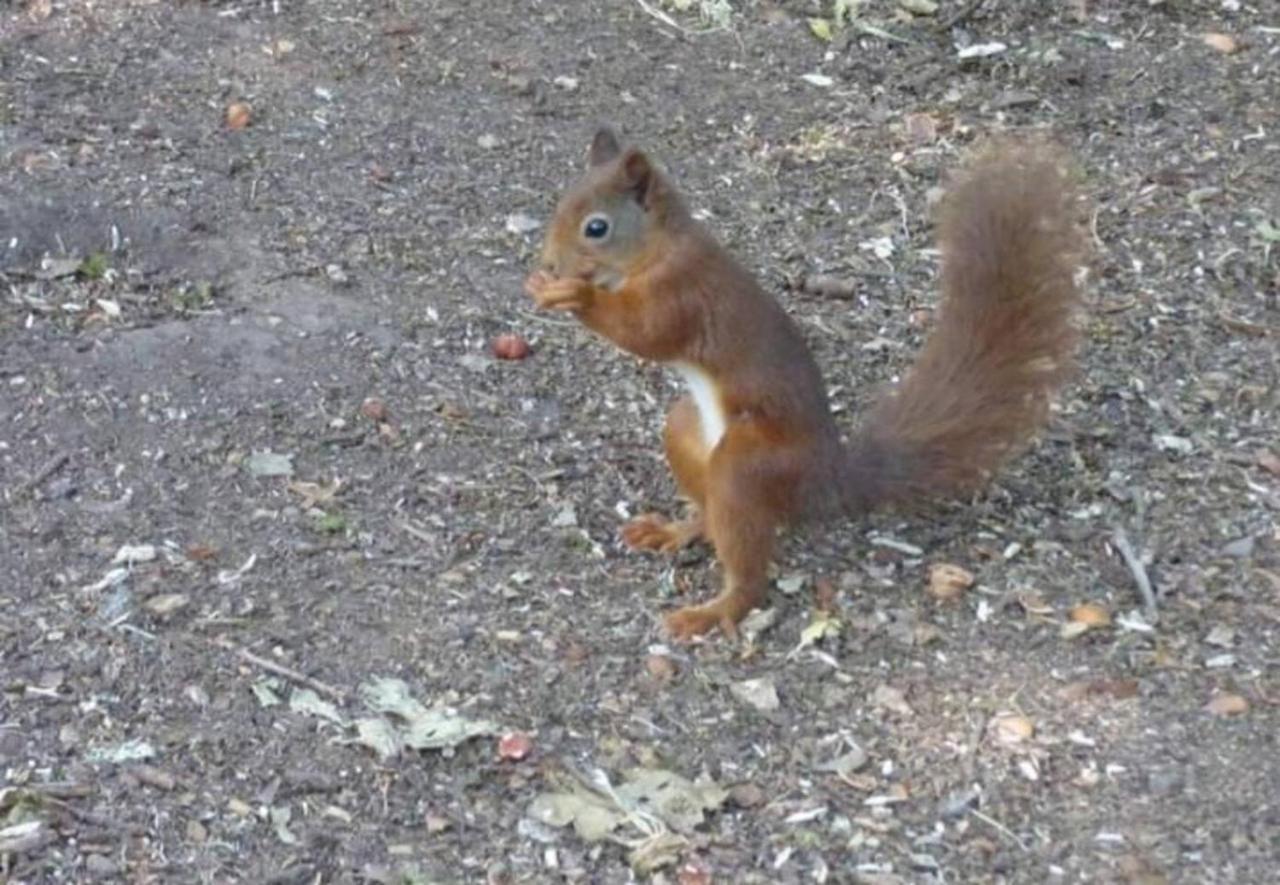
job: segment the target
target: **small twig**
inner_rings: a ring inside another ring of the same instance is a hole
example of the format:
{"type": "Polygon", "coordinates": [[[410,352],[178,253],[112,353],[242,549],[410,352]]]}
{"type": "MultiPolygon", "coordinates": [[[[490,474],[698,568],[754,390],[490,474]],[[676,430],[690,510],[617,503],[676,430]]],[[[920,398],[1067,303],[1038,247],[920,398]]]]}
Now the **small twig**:
{"type": "Polygon", "coordinates": [[[645,0],[635,0],[636,4],[648,15],[686,37],[695,37],[717,32],[726,28],[715,25],[700,29],[693,29],[683,26],[672,17],[662,10],[653,6],[645,0]]]}
{"type": "Polygon", "coordinates": [[[81,798],[93,795],[93,789],[89,785],[70,781],[60,781],[30,784],[26,787],[45,796],[61,799],[81,798]]]}
{"type": "Polygon", "coordinates": [[[652,6],[644,0],[634,0],[644,13],[683,34],[688,35],[692,32],[678,23],[669,15],[663,11],[652,6]]]}
{"type": "Polygon", "coordinates": [[[383,561],[386,565],[407,569],[417,569],[429,565],[428,561],[420,558],[402,557],[385,558],[383,561]]]}
{"type": "Polygon", "coordinates": [[[1131,544],[1123,528],[1117,526],[1113,532],[1112,543],[1125,562],[1133,577],[1149,618],[1153,620],[1157,617],[1157,601],[1148,575],[1146,570],[1131,544]]]}
{"type": "Polygon", "coordinates": [[[111,829],[115,829],[121,826],[121,822],[101,814],[81,809],[66,801],[44,793],[42,800],[48,804],[65,812],[79,821],[111,829]]]}
{"type": "Polygon", "coordinates": [[[436,542],[438,539],[430,533],[414,525],[407,520],[397,523],[397,527],[419,540],[429,544],[436,542]]]}
{"type": "Polygon", "coordinates": [[[1022,839],[1020,838],[1008,828],[993,818],[976,809],[968,809],[970,814],[992,827],[1015,842],[1023,852],[1027,852],[1029,849],[1022,839]]]}
{"type": "Polygon", "coordinates": [[[244,661],[274,674],[311,688],[340,702],[345,702],[347,696],[341,690],[291,668],[262,657],[234,644],[228,640],[219,638],[207,640],[216,647],[233,652],[244,661]]]}
{"type": "Polygon", "coordinates": [[[984,4],[986,0],[972,0],[951,16],[941,21],[938,26],[943,30],[948,31],[962,23],[975,14],[984,4]]]}
{"type": "Polygon", "coordinates": [[[20,498],[31,493],[65,465],[70,459],[70,454],[66,452],[60,452],[48,461],[26,482],[17,490],[17,494],[20,498]]]}

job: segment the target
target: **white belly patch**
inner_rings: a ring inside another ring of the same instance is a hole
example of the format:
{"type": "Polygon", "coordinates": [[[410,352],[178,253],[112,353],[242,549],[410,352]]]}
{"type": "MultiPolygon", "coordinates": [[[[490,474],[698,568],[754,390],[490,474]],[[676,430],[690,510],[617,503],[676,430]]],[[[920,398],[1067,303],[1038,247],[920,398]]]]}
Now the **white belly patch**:
{"type": "Polygon", "coordinates": [[[711,377],[698,367],[687,363],[673,363],[673,367],[678,371],[685,381],[699,414],[703,440],[709,451],[716,446],[725,433],[727,424],[724,410],[715,384],[711,377]]]}

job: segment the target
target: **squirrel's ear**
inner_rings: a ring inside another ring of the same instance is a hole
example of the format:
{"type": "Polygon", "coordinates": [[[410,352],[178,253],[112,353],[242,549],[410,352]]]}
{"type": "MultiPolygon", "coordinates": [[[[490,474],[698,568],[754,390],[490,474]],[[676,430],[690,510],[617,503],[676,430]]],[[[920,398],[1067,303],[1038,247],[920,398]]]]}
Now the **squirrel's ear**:
{"type": "Polygon", "coordinates": [[[619,175],[622,189],[633,194],[637,202],[646,208],[650,206],[655,190],[656,176],[649,158],[639,149],[629,148],[623,155],[619,163],[619,175]]]}
{"type": "Polygon", "coordinates": [[[597,166],[612,160],[621,153],[621,147],[616,135],[610,127],[602,127],[596,133],[588,150],[588,161],[591,166],[597,166]]]}

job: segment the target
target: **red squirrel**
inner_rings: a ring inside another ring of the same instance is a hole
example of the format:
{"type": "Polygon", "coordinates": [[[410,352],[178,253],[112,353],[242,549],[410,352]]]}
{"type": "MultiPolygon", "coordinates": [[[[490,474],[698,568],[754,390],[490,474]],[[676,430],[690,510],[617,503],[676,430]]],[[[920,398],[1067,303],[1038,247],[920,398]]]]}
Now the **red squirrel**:
{"type": "Polygon", "coordinates": [[[561,198],[547,229],[540,265],[524,283],[539,308],[568,312],[625,351],[675,368],[690,389],[667,414],[664,437],[667,458],[680,492],[692,502],[692,515],[676,522],[652,513],[629,520],[621,534],[631,548],[672,552],[700,538],[709,540],[724,571],[724,589],[711,601],[667,613],[664,626],[675,639],[686,640],[717,628],[734,638],[738,622],[766,598],[771,557],[778,527],[808,518],[861,513],[882,505],[909,505],[934,496],[972,490],[1047,421],[1049,396],[1069,377],[1078,335],[1074,316],[1080,301],[1074,273],[1084,253],[1084,237],[1075,221],[1077,196],[1053,149],[1010,143],[986,150],[956,179],[939,208],[942,300],[934,328],[901,384],[878,401],[847,443],[841,441],[818,368],[797,327],[780,306],[690,213],[668,176],[637,147],[623,147],[611,129],[597,131],[589,149],[587,171],[561,198]]]}

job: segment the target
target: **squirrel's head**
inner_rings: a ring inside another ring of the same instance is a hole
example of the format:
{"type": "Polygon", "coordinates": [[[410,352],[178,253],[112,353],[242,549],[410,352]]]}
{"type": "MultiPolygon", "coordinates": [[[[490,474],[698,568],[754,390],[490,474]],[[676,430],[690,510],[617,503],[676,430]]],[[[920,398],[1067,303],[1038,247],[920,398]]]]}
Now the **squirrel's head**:
{"type": "Polygon", "coordinates": [[[588,151],[588,167],[584,175],[561,197],[549,227],[542,251],[542,267],[556,277],[581,277],[609,290],[654,258],[670,223],[683,216],[676,193],[646,155],[634,147],[623,148],[612,130],[604,127],[596,133],[588,151]]]}

